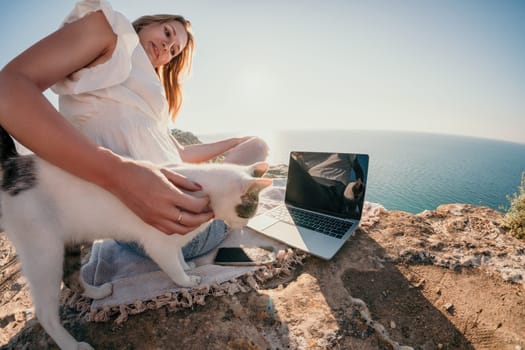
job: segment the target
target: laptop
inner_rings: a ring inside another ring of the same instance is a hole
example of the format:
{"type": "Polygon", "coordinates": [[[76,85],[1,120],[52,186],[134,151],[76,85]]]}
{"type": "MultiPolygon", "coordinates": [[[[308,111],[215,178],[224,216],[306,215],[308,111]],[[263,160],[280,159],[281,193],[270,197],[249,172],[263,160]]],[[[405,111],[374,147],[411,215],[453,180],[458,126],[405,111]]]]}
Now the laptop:
{"type": "Polygon", "coordinates": [[[260,233],[324,259],[329,260],[334,256],[358,227],[362,214],[368,171],[369,156],[365,154],[345,153],[310,152],[295,151],[290,153],[288,172],[284,203],[251,219],[248,223],[249,227],[260,233]]]}

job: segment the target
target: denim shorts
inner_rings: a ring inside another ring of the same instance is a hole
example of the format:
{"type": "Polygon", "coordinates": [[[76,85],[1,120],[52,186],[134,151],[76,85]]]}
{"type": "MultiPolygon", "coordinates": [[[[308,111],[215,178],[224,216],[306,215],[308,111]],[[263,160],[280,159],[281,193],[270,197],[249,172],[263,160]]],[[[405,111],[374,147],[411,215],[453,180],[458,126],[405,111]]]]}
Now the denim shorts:
{"type": "MultiPolygon", "coordinates": [[[[212,250],[216,247],[223,241],[227,234],[227,225],[221,220],[215,220],[201,232],[196,235],[191,241],[182,248],[182,252],[185,259],[188,260],[203,255],[212,250]]],[[[139,244],[132,242],[117,241],[118,244],[135,253],[141,256],[147,256],[143,248],[139,244]]]]}

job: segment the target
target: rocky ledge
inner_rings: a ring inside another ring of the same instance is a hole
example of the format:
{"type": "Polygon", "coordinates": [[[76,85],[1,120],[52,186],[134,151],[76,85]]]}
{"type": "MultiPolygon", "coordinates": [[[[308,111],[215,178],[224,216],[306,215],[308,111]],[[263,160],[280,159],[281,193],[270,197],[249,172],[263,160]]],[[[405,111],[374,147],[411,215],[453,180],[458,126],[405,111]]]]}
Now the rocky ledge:
{"type": "MultiPolygon", "coordinates": [[[[197,305],[190,309],[175,311],[164,308],[132,316],[123,324],[86,322],[77,311],[64,307],[61,316],[66,326],[77,338],[87,340],[98,349],[408,349],[500,349],[519,350],[525,348],[525,243],[509,235],[502,225],[503,214],[485,207],[457,204],[449,204],[415,215],[398,211],[377,210],[377,220],[366,221],[331,262],[308,256],[288,275],[279,276],[248,292],[207,298],[205,305],[197,305]]],[[[1,288],[0,315],[0,343],[3,349],[55,349],[54,345],[34,318],[25,282],[20,275],[13,248],[2,233],[0,239],[1,288]]]]}

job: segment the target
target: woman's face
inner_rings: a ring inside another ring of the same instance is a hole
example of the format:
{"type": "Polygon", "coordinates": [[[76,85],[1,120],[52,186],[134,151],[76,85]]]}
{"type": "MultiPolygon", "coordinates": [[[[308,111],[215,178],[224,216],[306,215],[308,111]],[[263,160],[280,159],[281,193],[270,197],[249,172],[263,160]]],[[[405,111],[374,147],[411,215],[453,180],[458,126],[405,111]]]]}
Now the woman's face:
{"type": "Polygon", "coordinates": [[[156,23],[150,24],[142,28],[138,34],[140,42],[155,69],[166,64],[174,57],[180,54],[187,44],[188,36],[183,24],[180,22],[175,20],[162,23],[156,23]]]}

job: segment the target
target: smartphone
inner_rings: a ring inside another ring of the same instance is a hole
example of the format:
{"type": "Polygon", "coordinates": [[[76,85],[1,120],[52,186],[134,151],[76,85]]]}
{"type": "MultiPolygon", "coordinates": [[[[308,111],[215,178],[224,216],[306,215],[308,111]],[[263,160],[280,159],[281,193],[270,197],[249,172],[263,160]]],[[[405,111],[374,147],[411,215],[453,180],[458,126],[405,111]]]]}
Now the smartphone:
{"type": "Polygon", "coordinates": [[[268,264],[275,261],[275,254],[272,247],[222,247],[218,249],[214,262],[219,265],[229,265],[240,266],[259,265],[268,264]]]}

